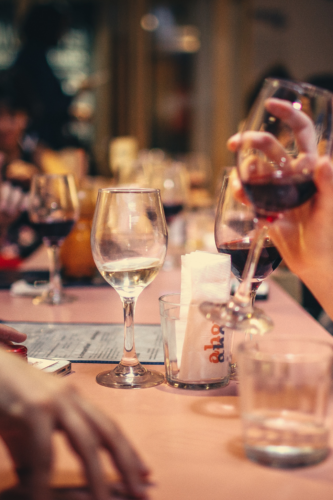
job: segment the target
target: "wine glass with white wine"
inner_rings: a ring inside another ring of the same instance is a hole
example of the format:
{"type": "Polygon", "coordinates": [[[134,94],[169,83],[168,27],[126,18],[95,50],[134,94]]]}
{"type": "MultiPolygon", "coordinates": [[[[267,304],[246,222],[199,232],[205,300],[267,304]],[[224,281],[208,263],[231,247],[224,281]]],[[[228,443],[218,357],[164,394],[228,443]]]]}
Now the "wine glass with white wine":
{"type": "Polygon", "coordinates": [[[152,370],[148,370],[141,365],[136,354],[134,338],[134,312],[136,301],[143,289],[153,281],[163,264],[167,249],[167,228],[159,191],[155,189],[108,188],[99,190],[95,211],[91,236],[92,253],[97,267],[104,278],[118,293],[122,301],[124,313],[124,347],[121,361],[113,370],[100,373],[96,379],[99,384],[110,387],[121,388],[143,388],[155,386],[163,382],[164,378],[163,374],[152,370]]]}

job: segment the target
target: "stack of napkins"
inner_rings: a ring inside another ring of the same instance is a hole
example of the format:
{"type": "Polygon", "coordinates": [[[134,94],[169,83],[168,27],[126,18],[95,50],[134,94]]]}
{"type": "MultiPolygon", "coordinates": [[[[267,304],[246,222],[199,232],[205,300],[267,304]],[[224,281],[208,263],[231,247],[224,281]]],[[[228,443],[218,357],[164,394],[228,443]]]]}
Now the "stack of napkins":
{"type": "Polygon", "coordinates": [[[179,370],[179,379],[191,381],[202,381],[221,378],[228,375],[229,367],[229,344],[231,340],[226,338],[226,330],[206,319],[199,309],[199,305],[205,301],[216,303],[224,303],[228,301],[230,296],[230,275],[231,271],[230,256],[225,254],[212,254],[207,252],[198,251],[182,256],[181,281],[181,301],[180,320],[176,326],[177,345],[179,346],[177,355],[179,370]]]}

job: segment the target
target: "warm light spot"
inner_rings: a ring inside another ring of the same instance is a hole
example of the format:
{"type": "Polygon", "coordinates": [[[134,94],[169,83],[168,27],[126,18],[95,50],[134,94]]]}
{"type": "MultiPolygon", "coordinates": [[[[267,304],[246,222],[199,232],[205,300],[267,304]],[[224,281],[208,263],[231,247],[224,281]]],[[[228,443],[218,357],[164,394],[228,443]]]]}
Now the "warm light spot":
{"type": "Polygon", "coordinates": [[[295,102],[291,105],[293,105],[294,109],[299,110],[303,109],[302,108],[302,104],[299,102],[295,102]]]}
{"type": "Polygon", "coordinates": [[[167,179],[165,180],[163,185],[165,189],[173,189],[175,186],[174,181],[171,179],[167,179]]]}
{"type": "Polygon", "coordinates": [[[151,14],[147,14],[143,16],[142,17],[140,22],[141,28],[147,31],[155,31],[159,26],[159,21],[157,17],[155,15],[151,14]]]}

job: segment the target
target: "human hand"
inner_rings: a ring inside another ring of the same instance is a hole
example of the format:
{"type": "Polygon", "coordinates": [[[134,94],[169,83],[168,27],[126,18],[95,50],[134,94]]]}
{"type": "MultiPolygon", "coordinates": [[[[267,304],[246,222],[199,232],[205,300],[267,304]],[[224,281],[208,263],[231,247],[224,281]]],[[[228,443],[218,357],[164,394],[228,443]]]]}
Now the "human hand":
{"type": "MultiPolygon", "coordinates": [[[[284,108],[278,103],[274,103],[275,108],[270,108],[269,111],[288,121],[295,134],[299,149],[301,153],[299,159],[295,160],[296,168],[314,170],[314,180],[317,191],[308,202],[297,208],[284,212],[284,216],[275,220],[270,226],[269,233],[290,270],[297,274],[313,293],[329,315],[333,318],[333,307],[329,300],[330,294],[328,285],[333,277],[332,255],[333,241],[333,172],[330,159],[326,156],[319,157],[319,150],[321,145],[317,146],[313,127],[304,113],[293,109],[291,105],[284,108]]],[[[279,157],[283,157],[283,150],[278,142],[271,135],[256,131],[251,139],[253,147],[263,150],[274,162],[279,157]]],[[[232,184],[235,196],[244,203],[249,203],[236,172],[232,173],[232,184]]],[[[229,139],[228,146],[231,151],[237,151],[243,143],[239,133],[229,139]]]]}
{"type": "MultiPolygon", "coordinates": [[[[280,128],[282,131],[277,138],[271,132],[248,130],[231,137],[228,142],[228,148],[234,152],[241,150],[250,151],[240,157],[238,168],[242,182],[259,177],[272,176],[272,162],[276,167],[274,173],[277,177],[283,173],[288,175],[298,173],[303,175],[312,174],[319,156],[315,127],[310,117],[302,111],[294,108],[291,102],[274,98],[265,100],[265,108],[269,114],[281,120],[280,128]],[[265,156],[250,153],[253,149],[261,151],[265,156]],[[292,154],[285,148],[296,147],[296,150],[292,154]],[[294,137],[296,145],[294,147],[294,137]]],[[[325,141],[321,140],[320,145],[325,141]]]]}
{"type": "Polygon", "coordinates": [[[149,471],[116,424],[83,399],[67,381],[59,380],[54,376],[40,372],[17,357],[0,350],[0,434],[7,446],[15,464],[20,483],[20,489],[30,494],[29,500],[48,500],[52,498],[49,483],[52,461],[52,449],[51,438],[55,430],[61,430],[65,435],[69,443],[81,460],[84,467],[92,498],[96,500],[110,500],[109,491],[104,479],[98,452],[103,447],[113,460],[123,479],[125,492],[135,498],[146,498],[146,490],[149,471]]]}
{"type": "Polygon", "coordinates": [[[0,345],[2,341],[3,342],[13,342],[20,343],[25,341],[27,337],[28,336],[24,333],[20,332],[13,328],[6,325],[0,324],[0,345]]]}

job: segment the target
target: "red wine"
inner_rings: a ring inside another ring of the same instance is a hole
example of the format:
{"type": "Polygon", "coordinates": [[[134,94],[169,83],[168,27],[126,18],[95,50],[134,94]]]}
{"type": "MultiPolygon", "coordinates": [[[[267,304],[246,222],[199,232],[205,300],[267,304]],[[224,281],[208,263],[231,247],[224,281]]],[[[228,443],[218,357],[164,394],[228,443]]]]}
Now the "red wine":
{"type": "Polygon", "coordinates": [[[301,174],[296,175],[279,178],[264,177],[255,179],[251,182],[244,183],[243,186],[248,198],[255,207],[258,214],[277,214],[282,212],[299,206],[306,202],[317,191],[311,175],[305,176],[301,174]]]}
{"type": "MultiPolygon", "coordinates": [[[[218,247],[218,252],[227,254],[231,256],[231,265],[232,271],[236,278],[241,281],[241,279],[248,255],[251,241],[238,240],[223,244],[218,247]]],[[[280,263],[282,259],[278,251],[271,241],[267,238],[262,249],[254,276],[255,281],[260,281],[264,279],[272,273],[280,263]]]]}
{"type": "Polygon", "coordinates": [[[179,203],[178,204],[170,205],[172,204],[168,205],[163,204],[164,211],[165,213],[166,221],[169,223],[173,218],[174,217],[183,210],[184,207],[183,204],[179,203]]]}
{"type": "Polygon", "coordinates": [[[44,222],[38,223],[34,223],[34,227],[43,239],[47,240],[47,244],[52,245],[58,245],[62,240],[66,238],[72,229],[75,221],[73,220],[64,220],[66,221],[44,222]]]}

